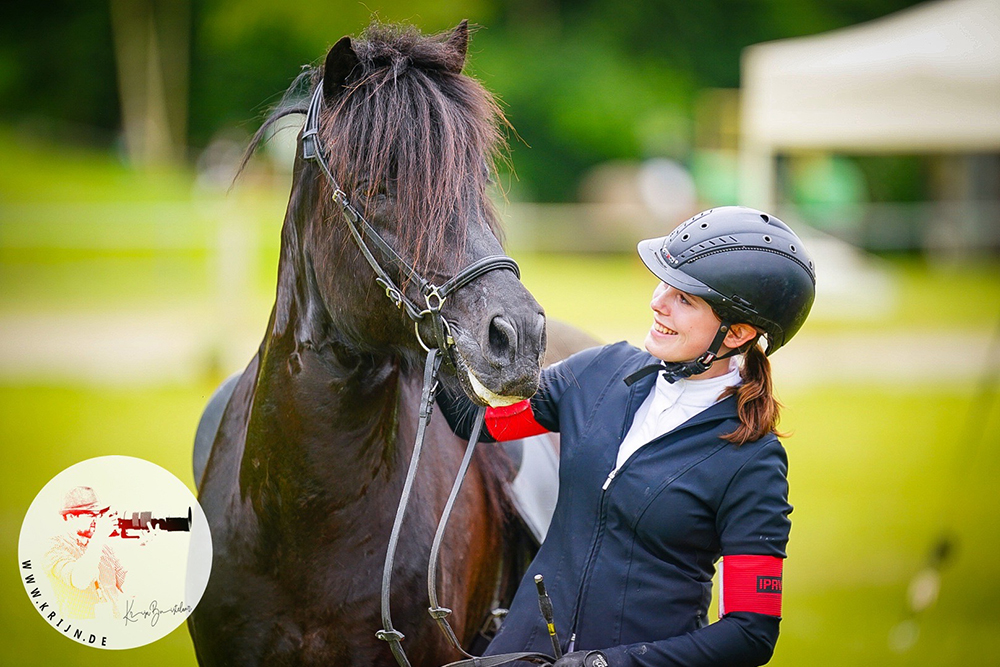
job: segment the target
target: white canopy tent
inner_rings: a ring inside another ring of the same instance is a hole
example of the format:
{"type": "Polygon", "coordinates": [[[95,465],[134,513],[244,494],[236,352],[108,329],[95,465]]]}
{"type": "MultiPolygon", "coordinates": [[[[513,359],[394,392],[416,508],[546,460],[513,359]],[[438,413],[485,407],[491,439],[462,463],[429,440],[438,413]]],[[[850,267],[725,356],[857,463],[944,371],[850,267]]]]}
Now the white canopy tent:
{"type": "Polygon", "coordinates": [[[742,69],[740,175],[741,201],[769,210],[774,204],[774,157],[780,153],[813,149],[857,153],[946,152],[1000,152],[1000,0],[941,0],[920,5],[864,24],[819,35],[754,45],[744,51],[742,69]]]}

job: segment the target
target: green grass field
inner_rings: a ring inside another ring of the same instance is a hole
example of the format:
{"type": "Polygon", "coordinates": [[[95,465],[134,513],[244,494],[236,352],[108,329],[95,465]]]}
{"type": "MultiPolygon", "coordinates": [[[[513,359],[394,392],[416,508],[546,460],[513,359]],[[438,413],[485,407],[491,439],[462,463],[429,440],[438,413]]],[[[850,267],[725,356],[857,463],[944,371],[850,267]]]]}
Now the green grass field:
{"type": "MultiPolygon", "coordinates": [[[[783,631],[774,665],[943,665],[984,664],[1000,659],[1000,636],[995,632],[1000,616],[994,603],[1000,578],[993,564],[1000,541],[997,502],[991,492],[1000,465],[994,445],[976,448],[957,439],[970,398],[968,390],[939,390],[930,385],[899,390],[867,387],[824,387],[783,396],[788,406],[784,426],[796,433],[788,441],[794,522],[786,573],[783,631]],[[945,523],[957,534],[958,551],[954,564],[944,571],[940,601],[922,615],[920,639],[908,653],[892,653],[887,642],[891,628],[904,617],[905,592],[910,578],[921,566],[931,541],[938,534],[946,507],[955,507],[945,523]],[[967,474],[957,487],[955,470],[961,463],[967,474]]],[[[2,549],[8,563],[0,606],[0,620],[10,633],[2,652],[15,664],[127,664],[138,660],[147,665],[193,664],[193,651],[183,628],[155,645],[119,653],[97,652],[56,636],[27,601],[14,566],[19,522],[36,492],[58,470],[95,455],[122,454],[142,457],[162,465],[190,484],[189,454],[191,438],[201,407],[213,386],[206,384],[136,390],[40,386],[0,386],[0,419],[7,462],[0,503],[5,527],[2,549]]],[[[987,427],[994,433],[999,425],[995,414],[987,427]]]]}
{"type": "MultiPolygon", "coordinates": [[[[994,601],[1000,593],[1000,572],[995,564],[1000,545],[1000,505],[993,488],[1000,469],[1000,416],[994,395],[990,414],[978,414],[976,434],[966,428],[976,377],[938,379],[941,360],[932,349],[907,349],[910,334],[923,332],[991,334],[1000,298],[998,262],[952,263],[932,271],[920,260],[910,260],[885,266],[898,291],[894,309],[873,322],[833,318],[812,321],[801,334],[803,343],[863,333],[897,342],[918,371],[902,379],[886,375],[857,382],[813,380],[778,385],[786,407],[783,428],[795,434],[788,439],[793,527],[787,565],[782,634],[772,665],[941,665],[1000,664],[1000,614],[994,601]],[[906,589],[944,527],[956,535],[956,556],[943,572],[940,599],[918,617],[919,636],[911,649],[901,652],[890,649],[890,631],[906,617],[906,589]]],[[[163,466],[191,485],[190,448],[200,411],[219,378],[217,370],[207,366],[203,376],[185,383],[122,386],[0,378],[0,449],[5,456],[0,498],[4,568],[0,568],[0,624],[4,629],[0,665],[194,665],[194,652],[184,626],[154,645],[122,652],[97,651],[56,636],[27,600],[16,569],[17,536],[25,511],[38,490],[57,472],[80,460],[107,454],[137,455],[163,466]]],[[[131,249],[84,250],[59,246],[64,209],[32,209],[52,190],[37,177],[48,166],[33,147],[0,132],[0,153],[25,158],[25,172],[0,165],[0,320],[40,312],[99,314],[212,302],[212,254],[197,237],[206,231],[189,220],[177,221],[193,230],[191,247],[153,252],[131,249]],[[38,218],[31,228],[8,224],[14,202],[38,218]]],[[[576,324],[608,340],[625,337],[638,342],[648,324],[646,300],[654,282],[633,257],[543,256],[519,253],[524,280],[550,315],[576,324]]],[[[192,206],[183,174],[164,179],[134,176],[100,156],[78,155],[59,167],[74,189],[64,202],[150,201],[192,206]]],[[[263,331],[271,296],[283,194],[255,195],[250,205],[239,191],[233,196],[258,237],[249,307],[252,330],[263,331]]]]}

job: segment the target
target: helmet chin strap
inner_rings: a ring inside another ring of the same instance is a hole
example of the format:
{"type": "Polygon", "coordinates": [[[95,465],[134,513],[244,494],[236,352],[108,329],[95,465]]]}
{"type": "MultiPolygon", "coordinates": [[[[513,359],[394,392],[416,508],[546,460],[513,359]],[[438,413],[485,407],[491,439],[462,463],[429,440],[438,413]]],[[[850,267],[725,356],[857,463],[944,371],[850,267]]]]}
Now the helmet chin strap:
{"type": "Polygon", "coordinates": [[[677,381],[708,371],[715,361],[728,358],[742,351],[746,346],[732,350],[724,355],[717,356],[722,344],[732,325],[729,321],[723,321],[707,351],[696,359],[683,362],[669,362],[663,361],[643,367],[634,373],[624,378],[625,385],[630,386],[642,378],[659,371],[667,382],[672,384],[677,381]]]}

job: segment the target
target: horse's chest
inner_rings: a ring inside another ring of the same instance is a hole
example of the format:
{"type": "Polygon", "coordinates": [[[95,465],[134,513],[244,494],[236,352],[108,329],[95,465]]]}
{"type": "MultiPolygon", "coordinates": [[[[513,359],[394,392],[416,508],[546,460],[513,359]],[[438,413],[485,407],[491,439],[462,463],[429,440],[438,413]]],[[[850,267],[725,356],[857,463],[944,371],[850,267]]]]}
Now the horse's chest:
{"type": "MultiPolygon", "coordinates": [[[[358,562],[356,567],[336,567],[324,574],[290,566],[282,569],[282,576],[272,578],[257,591],[271,590],[271,594],[248,597],[238,605],[248,617],[242,625],[249,645],[257,644],[255,663],[263,665],[319,665],[358,666],[367,665],[392,667],[396,664],[388,645],[376,638],[375,634],[380,628],[380,572],[369,572],[368,565],[358,562]]],[[[426,617],[425,605],[416,604],[417,596],[401,596],[397,594],[393,596],[393,617],[407,638],[407,650],[425,644],[424,633],[410,626],[409,619],[426,617]]],[[[397,573],[400,586],[395,591],[414,590],[420,587],[405,574],[397,573]]]]}
{"type": "Polygon", "coordinates": [[[391,655],[383,655],[384,647],[365,642],[360,645],[356,640],[359,630],[350,623],[335,622],[317,623],[307,621],[302,624],[287,621],[274,623],[269,641],[262,648],[261,665],[389,665],[393,664],[391,655]]]}
{"type": "Polygon", "coordinates": [[[310,666],[317,665],[359,666],[364,665],[385,665],[389,667],[395,664],[387,646],[373,637],[379,621],[360,610],[345,609],[333,615],[305,606],[271,605],[268,600],[259,599],[255,605],[244,605],[238,627],[232,627],[232,632],[217,635],[215,641],[220,642],[213,653],[219,660],[203,664],[294,665],[310,666]]]}

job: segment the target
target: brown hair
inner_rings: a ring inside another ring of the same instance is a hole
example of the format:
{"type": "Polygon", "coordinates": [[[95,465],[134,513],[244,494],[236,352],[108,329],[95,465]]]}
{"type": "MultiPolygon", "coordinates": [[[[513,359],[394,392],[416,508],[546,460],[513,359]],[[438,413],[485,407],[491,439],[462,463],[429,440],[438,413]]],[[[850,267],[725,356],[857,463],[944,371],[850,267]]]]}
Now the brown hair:
{"type": "Polygon", "coordinates": [[[723,393],[722,398],[736,394],[738,414],[741,424],[736,430],[721,437],[739,446],[757,440],[770,433],[785,436],[777,430],[781,405],[773,394],[770,362],[764,352],[755,342],[746,352],[741,370],[742,385],[727,388],[723,393]]]}

